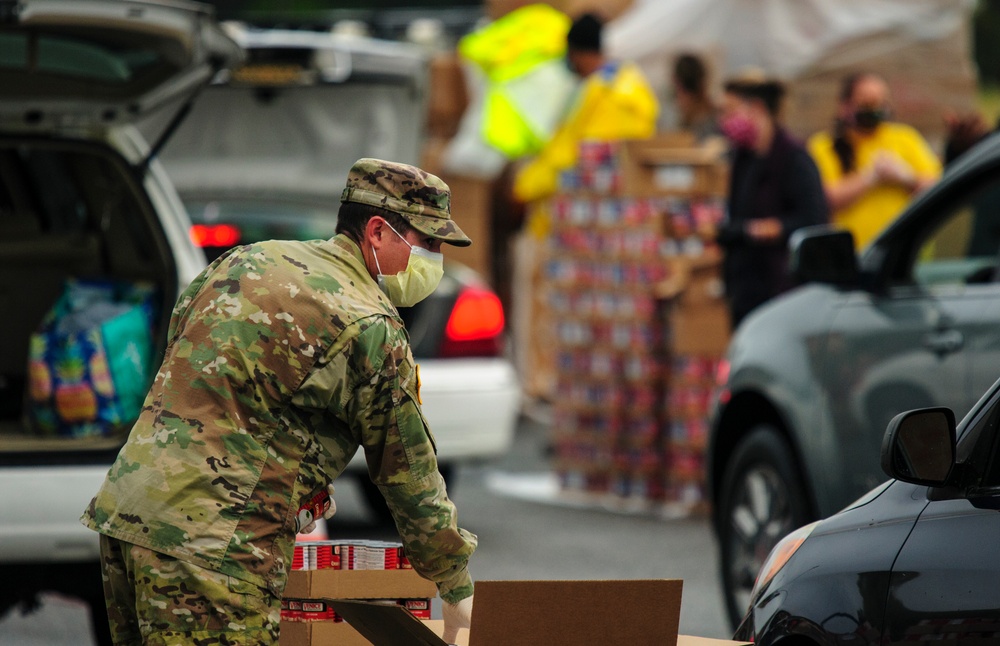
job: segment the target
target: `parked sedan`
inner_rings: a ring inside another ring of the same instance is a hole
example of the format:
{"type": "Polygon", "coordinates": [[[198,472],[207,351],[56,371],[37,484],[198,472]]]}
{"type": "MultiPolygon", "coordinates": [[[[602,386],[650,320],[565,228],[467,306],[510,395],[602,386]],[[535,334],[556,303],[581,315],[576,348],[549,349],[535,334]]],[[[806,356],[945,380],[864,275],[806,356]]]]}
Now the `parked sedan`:
{"type": "MultiPolygon", "coordinates": [[[[375,157],[416,164],[419,160],[428,91],[428,61],[422,49],[402,43],[317,32],[250,28],[229,23],[226,30],[247,52],[247,63],[221,75],[203,93],[160,156],[192,218],[191,237],[211,259],[235,245],[270,239],[316,239],[334,236],[344,179],[356,158],[375,157]]],[[[520,384],[504,351],[505,321],[500,299],[476,272],[446,258],[444,279],[438,289],[422,303],[401,310],[421,372],[423,408],[434,433],[442,472],[452,485],[457,464],[493,458],[504,453],[512,442],[520,405],[520,384]]],[[[361,455],[350,466],[374,511],[389,519],[382,497],[370,480],[361,455]]],[[[147,124],[154,132],[163,125],[147,124]]],[[[454,213],[459,223],[466,214],[454,213]]]]}
{"type": "Polygon", "coordinates": [[[996,538],[1000,533],[1000,390],[998,381],[957,427],[951,409],[932,408],[909,411],[894,418],[886,431],[881,452],[881,466],[892,478],[838,514],[794,531],[777,544],[761,570],[752,593],[750,607],[735,636],[762,646],[781,643],[802,646],[841,644],[884,646],[920,642],[943,644],[1000,644],[1000,593],[996,538]]]}

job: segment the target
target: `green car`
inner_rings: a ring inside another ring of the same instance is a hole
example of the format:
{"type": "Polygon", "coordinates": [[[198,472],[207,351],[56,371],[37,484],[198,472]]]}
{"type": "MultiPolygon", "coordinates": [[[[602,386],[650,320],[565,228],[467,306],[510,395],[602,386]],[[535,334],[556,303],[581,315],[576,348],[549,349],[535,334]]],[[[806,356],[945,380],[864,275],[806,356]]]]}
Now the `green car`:
{"type": "Polygon", "coordinates": [[[940,182],[920,196],[858,256],[849,233],[824,226],[801,230],[791,241],[793,271],[801,286],[753,312],[736,331],[721,367],[711,422],[707,466],[726,608],[734,626],[746,610],[757,573],[773,547],[787,533],[811,521],[831,515],[885,479],[877,457],[886,426],[898,412],[940,405],[963,415],[1000,375],[1000,144],[1000,136],[990,137],[950,166],[940,182]]]}

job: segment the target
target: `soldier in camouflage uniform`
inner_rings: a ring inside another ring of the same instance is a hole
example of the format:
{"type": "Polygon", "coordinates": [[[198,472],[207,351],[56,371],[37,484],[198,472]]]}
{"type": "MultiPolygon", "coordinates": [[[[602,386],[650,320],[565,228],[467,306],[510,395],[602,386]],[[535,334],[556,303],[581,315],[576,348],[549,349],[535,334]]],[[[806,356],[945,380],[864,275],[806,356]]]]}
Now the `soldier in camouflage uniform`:
{"type": "Polygon", "coordinates": [[[395,307],[427,297],[441,277],[441,242],[464,246],[471,242],[450,217],[450,189],[438,178],[412,166],[362,158],[349,172],[335,238],[308,242],[270,241],[237,248],[213,263],[181,294],[172,316],[164,358],[133,430],[81,521],[100,533],[106,594],[113,634],[119,644],[276,644],[280,600],[291,563],[300,506],[322,492],[342,472],[360,446],[365,451],[370,477],[384,495],[414,569],[437,584],[444,606],[448,640],[468,622],[474,588],[466,565],[478,542],[475,536],[457,527],[456,512],[437,468],[435,442],[419,405],[418,376],[404,326],[395,307]]]}

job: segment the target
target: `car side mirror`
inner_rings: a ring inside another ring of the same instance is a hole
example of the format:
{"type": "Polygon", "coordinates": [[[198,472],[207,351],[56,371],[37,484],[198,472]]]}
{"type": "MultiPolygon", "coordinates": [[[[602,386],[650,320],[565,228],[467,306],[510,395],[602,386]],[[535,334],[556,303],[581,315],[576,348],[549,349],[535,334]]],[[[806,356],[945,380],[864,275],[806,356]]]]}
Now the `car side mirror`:
{"type": "Polygon", "coordinates": [[[792,233],[789,241],[790,251],[790,268],[792,276],[800,283],[817,282],[845,286],[856,285],[859,281],[859,272],[853,237],[849,231],[834,228],[828,225],[817,225],[799,229],[792,233]]]}
{"type": "Polygon", "coordinates": [[[913,410],[898,414],[889,423],[883,441],[881,453],[881,465],[886,474],[893,478],[909,483],[940,487],[947,483],[955,463],[956,453],[956,426],[954,414],[950,409],[941,407],[913,410]]]}

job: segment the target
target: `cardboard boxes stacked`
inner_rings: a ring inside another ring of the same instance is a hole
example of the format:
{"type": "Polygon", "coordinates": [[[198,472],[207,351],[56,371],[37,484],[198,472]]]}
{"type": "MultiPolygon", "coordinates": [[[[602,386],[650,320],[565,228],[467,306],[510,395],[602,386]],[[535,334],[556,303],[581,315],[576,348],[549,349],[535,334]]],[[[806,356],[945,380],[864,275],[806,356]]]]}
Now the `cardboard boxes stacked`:
{"type": "Polygon", "coordinates": [[[546,204],[552,224],[541,290],[549,306],[544,318],[554,332],[555,377],[553,446],[555,467],[565,492],[642,507],[667,504],[688,507],[701,504],[701,459],[705,439],[707,407],[715,361],[728,341],[728,320],[719,282],[720,252],[708,241],[722,216],[727,170],[719,149],[681,145],[672,137],[638,142],[582,143],[578,165],[562,174],[559,193],[546,204]],[[685,405],[677,404],[683,392],[685,405]]]}
{"type": "Polygon", "coordinates": [[[378,604],[404,607],[420,619],[430,620],[431,600],[438,594],[435,585],[419,576],[410,566],[403,553],[401,544],[381,541],[313,541],[296,544],[293,566],[282,600],[280,639],[281,646],[321,646],[326,643],[341,646],[368,646],[369,642],[335,612],[328,600],[343,599],[363,600],[378,604]]]}

